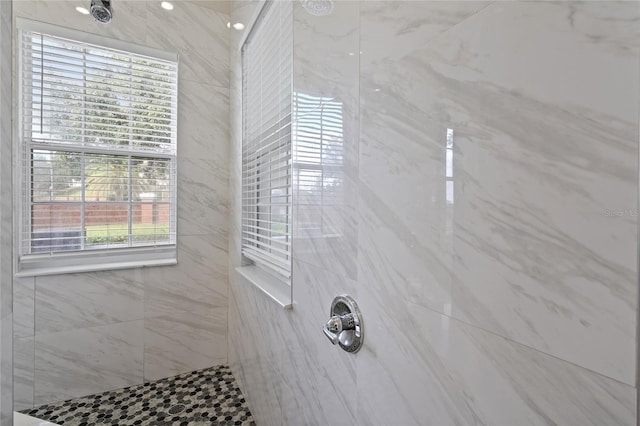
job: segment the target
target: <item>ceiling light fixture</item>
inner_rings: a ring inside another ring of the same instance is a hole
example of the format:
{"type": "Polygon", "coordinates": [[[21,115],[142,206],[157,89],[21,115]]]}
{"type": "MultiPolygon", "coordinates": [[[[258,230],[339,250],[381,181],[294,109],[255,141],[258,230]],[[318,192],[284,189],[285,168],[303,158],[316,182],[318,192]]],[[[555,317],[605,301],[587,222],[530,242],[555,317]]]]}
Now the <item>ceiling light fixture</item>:
{"type": "Polygon", "coordinates": [[[75,10],[80,13],[84,15],[88,15],[90,12],[86,8],[82,7],[76,7],[75,10]]]}
{"type": "Polygon", "coordinates": [[[245,27],[243,23],[238,22],[233,24],[233,28],[237,30],[243,30],[245,27]]]}
{"type": "Polygon", "coordinates": [[[161,4],[161,7],[166,10],[173,10],[174,7],[172,3],[165,1],[164,0],[161,4]]]}

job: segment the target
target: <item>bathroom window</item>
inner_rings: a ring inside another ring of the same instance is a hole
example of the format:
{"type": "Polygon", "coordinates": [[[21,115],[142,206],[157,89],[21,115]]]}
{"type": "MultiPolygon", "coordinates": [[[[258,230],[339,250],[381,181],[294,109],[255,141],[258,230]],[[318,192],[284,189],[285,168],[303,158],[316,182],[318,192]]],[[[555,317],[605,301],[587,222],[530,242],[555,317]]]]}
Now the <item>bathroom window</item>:
{"type": "Polygon", "coordinates": [[[243,71],[243,118],[242,187],[243,191],[242,228],[242,253],[246,261],[254,264],[270,272],[284,281],[290,282],[291,273],[292,203],[291,179],[292,171],[291,127],[292,91],[292,2],[271,1],[266,4],[243,45],[242,51],[243,71]]]}
{"type": "Polygon", "coordinates": [[[163,57],[127,50],[128,46],[120,45],[116,48],[85,41],[91,36],[42,24],[22,22],[20,34],[20,176],[19,274],[32,275],[176,263],[176,188],[177,64],[175,56],[163,53],[163,57]]]}

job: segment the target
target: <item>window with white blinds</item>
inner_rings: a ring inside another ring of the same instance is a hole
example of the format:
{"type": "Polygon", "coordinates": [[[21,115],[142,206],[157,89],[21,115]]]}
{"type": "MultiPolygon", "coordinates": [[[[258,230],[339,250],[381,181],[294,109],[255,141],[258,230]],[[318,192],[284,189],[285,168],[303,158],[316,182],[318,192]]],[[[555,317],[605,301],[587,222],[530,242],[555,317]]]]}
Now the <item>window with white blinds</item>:
{"type": "Polygon", "coordinates": [[[132,258],[147,264],[175,263],[176,215],[177,62],[86,43],[59,36],[23,29],[20,33],[21,160],[20,265],[23,271],[31,269],[52,273],[78,269],[102,269],[131,266],[132,258]]]}
{"type": "Polygon", "coordinates": [[[270,1],[264,7],[242,48],[243,74],[243,141],[242,164],[243,170],[242,253],[247,259],[289,281],[291,274],[292,201],[291,180],[292,169],[291,126],[292,94],[292,3],[287,1],[270,1]]]}

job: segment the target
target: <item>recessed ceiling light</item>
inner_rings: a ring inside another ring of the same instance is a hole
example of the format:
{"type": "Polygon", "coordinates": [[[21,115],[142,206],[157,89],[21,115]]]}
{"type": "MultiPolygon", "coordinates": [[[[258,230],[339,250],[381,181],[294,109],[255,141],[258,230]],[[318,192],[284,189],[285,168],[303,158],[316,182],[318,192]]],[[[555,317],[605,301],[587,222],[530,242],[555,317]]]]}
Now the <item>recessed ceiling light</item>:
{"type": "Polygon", "coordinates": [[[227,22],[227,28],[231,28],[231,22],[227,22]]]}
{"type": "Polygon", "coordinates": [[[75,10],[82,14],[87,15],[90,13],[86,8],[82,7],[76,7],[75,10]]]}
{"type": "Polygon", "coordinates": [[[164,0],[161,4],[161,7],[166,10],[173,10],[174,7],[172,3],[165,1],[164,0]]]}
{"type": "Polygon", "coordinates": [[[245,27],[243,23],[238,22],[233,24],[233,28],[237,30],[243,30],[245,27]]]}

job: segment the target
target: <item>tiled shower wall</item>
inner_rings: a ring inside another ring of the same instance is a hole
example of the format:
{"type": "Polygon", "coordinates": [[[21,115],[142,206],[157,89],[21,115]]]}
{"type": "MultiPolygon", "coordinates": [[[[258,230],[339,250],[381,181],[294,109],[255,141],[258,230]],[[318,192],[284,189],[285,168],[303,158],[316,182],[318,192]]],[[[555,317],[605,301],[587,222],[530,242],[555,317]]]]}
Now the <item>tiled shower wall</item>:
{"type": "Polygon", "coordinates": [[[74,11],[76,6],[89,6],[87,1],[14,1],[14,17],[22,17],[179,53],[178,188],[178,265],[174,266],[15,279],[15,408],[19,409],[141,383],[223,363],[227,360],[228,141],[229,75],[228,12],[212,3],[208,8],[193,2],[176,2],[174,11],[164,11],[157,1],[114,1],[114,20],[106,26],[74,11]]]}
{"type": "Polygon", "coordinates": [[[11,110],[12,106],[11,101],[12,76],[11,71],[12,3],[7,1],[0,1],[0,424],[12,424],[13,389],[12,331],[13,311],[12,286],[12,216],[11,201],[12,185],[11,110]]]}
{"type": "MultiPolygon", "coordinates": [[[[318,154],[313,167],[294,163],[294,309],[285,312],[233,270],[239,263],[240,153],[241,147],[239,33],[231,41],[231,214],[230,364],[259,424],[485,424],[636,425],[636,354],[638,154],[640,54],[640,5],[636,2],[523,2],[339,1],[330,16],[313,17],[294,1],[294,92],[318,99],[327,98],[342,105],[342,137],[318,141],[332,147],[332,155],[318,154]],[[321,331],[333,296],[348,292],[358,301],[364,317],[365,346],[353,356],[331,346],[321,331]]],[[[258,3],[236,2],[231,20],[248,22],[258,3]]]]}

